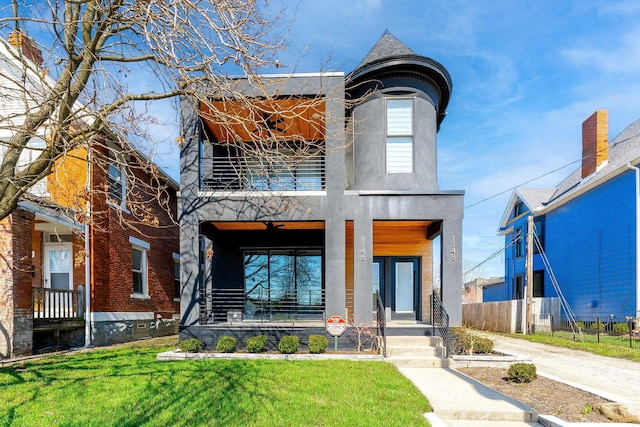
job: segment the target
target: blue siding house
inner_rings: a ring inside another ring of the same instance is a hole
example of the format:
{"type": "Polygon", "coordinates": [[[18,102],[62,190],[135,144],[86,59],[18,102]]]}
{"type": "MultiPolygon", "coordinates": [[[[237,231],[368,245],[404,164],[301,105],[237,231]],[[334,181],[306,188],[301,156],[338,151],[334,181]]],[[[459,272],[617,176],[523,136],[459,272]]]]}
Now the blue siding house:
{"type": "Polygon", "coordinates": [[[533,217],[535,235],[532,260],[534,297],[553,297],[561,293],[577,317],[593,317],[610,318],[623,322],[627,316],[640,317],[640,287],[637,271],[639,267],[638,234],[640,212],[638,208],[640,148],[640,120],[636,121],[609,143],[607,111],[598,110],[582,124],[582,166],[552,189],[533,189],[519,188],[514,191],[500,223],[500,233],[505,236],[505,299],[520,299],[526,296],[526,266],[528,217],[533,217]]]}

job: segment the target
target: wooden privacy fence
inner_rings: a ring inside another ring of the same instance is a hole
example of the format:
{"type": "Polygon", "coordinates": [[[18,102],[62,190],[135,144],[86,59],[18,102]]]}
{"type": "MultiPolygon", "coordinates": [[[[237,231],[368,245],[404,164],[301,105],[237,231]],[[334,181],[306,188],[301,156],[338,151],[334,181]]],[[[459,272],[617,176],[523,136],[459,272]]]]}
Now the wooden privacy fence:
{"type": "MultiPolygon", "coordinates": [[[[506,333],[518,333],[524,331],[525,325],[524,300],[508,300],[506,301],[465,304],[463,304],[462,321],[464,326],[482,330],[506,333]]],[[[553,315],[554,317],[559,319],[560,306],[557,298],[534,298],[532,306],[533,319],[546,319],[553,315]]]]}

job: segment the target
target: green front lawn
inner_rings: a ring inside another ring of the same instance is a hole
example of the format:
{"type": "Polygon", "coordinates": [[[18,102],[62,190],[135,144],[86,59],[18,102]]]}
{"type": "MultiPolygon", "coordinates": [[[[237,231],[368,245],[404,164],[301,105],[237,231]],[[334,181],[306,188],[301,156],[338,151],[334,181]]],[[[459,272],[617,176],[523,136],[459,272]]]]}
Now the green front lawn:
{"type": "Polygon", "coordinates": [[[425,397],[390,364],[379,362],[319,361],[236,361],[218,360],[159,362],[155,360],[157,353],[176,346],[137,345],[62,356],[54,356],[22,366],[0,369],[0,426],[42,425],[91,426],[296,426],[429,426],[422,414],[431,409],[425,397]]]}

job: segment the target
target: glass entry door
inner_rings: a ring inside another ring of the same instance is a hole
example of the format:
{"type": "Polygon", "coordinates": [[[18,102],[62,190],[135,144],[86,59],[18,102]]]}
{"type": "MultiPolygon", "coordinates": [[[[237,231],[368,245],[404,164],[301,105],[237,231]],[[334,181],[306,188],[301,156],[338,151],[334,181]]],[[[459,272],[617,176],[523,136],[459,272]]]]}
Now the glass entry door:
{"type": "Polygon", "coordinates": [[[73,271],[72,260],[72,248],[70,244],[56,244],[54,245],[45,245],[45,287],[56,289],[67,290],[72,289],[72,275],[73,271]]]}
{"type": "Polygon", "coordinates": [[[414,262],[410,261],[395,261],[394,264],[395,275],[394,279],[395,283],[395,313],[410,313],[414,311],[414,262]]]}
{"type": "Polygon", "coordinates": [[[420,257],[374,257],[372,265],[372,289],[374,294],[379,291],[385,310],[387,320],[415,320],[420,318],[420,302],[421,298],[420,265],[420,257]]]}

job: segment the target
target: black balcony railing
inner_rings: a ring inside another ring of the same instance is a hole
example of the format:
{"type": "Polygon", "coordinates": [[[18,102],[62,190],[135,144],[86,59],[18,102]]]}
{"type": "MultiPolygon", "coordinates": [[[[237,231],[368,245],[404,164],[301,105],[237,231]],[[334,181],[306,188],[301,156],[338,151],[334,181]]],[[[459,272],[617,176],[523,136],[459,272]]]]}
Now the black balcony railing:
{"type": "Polygon", "coordinates": [[[303,160],[295,160],[260,158],[230,157],[201,157],[201,190],[208,191],[317,191],[325,189],[325,165],[324,156],[317,155],[303,160]]]}

